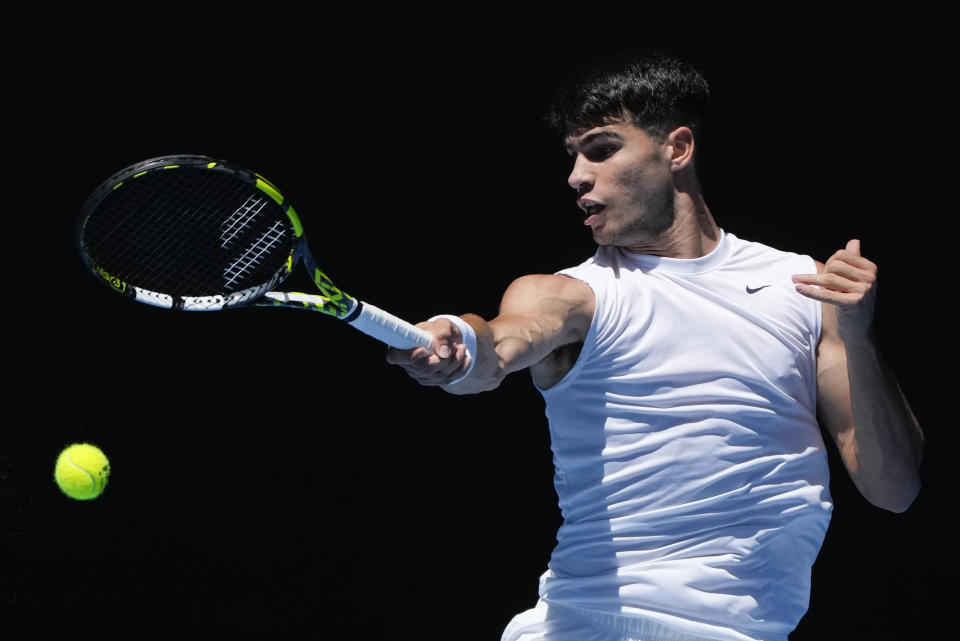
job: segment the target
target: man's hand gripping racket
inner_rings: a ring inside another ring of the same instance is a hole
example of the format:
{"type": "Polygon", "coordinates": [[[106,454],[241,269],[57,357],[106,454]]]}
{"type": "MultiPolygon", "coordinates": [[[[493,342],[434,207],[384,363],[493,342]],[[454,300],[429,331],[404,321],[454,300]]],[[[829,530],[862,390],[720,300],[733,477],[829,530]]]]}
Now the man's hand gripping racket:
{"type": "Polygon", "coordinates": [[[253,305],[305,309],[328,314],[393,347],[411,349],[420,346],[432,351],[432,335],[378,308],[344,293],[315,265],[298,216],[278,189],[262,176],[228,162],[197,155],[174,155],[149,159],[123,169],[101,184],[88,198],[81,210],[77,228],[77,243],[84,263],[99,279],[114,291],[139,302],[174,310],[213,311],[253,305]],[[277,286],[291,274],[297,262],[302,262],[321,294],[274,291],[277,286]]]}

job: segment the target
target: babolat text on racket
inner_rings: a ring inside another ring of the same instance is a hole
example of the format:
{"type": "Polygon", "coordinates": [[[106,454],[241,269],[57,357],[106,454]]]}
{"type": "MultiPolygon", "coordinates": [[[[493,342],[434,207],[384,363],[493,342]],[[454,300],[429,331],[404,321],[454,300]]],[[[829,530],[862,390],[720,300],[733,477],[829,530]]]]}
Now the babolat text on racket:
{"type": "Polygon", "coordinates": [[[82,207],[77,226],[77,243],[84,263],[95,276],[114,291],[136,301],[163,308],[187,311],[215,311],[254,305],[306,309],[330,315],[391,346],[405,350],[418,346],[431,348],[432,338],[428,333],[380,309],[344,293],[316,265],[308,247],[301,220],[280,191],[264,177],[229,162],[198,155],[172,155],[143,160],[116,173],[94,190],[82,207]],[[301,261],[321,294],[274,291],[301,261]]]}

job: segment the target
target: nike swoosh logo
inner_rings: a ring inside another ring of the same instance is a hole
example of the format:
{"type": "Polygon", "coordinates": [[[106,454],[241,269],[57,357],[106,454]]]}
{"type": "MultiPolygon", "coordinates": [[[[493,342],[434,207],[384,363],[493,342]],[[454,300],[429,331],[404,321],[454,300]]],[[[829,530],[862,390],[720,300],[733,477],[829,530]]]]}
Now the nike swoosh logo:
{"type": "Polygon", "coordinates": [[[746,292],[749,294],[753,294],[757,292],[770,286],[772,285],[767,284],[769,285],[765,285],[755,288],[751,288],[750,286],[746,286],[746,292]]]}

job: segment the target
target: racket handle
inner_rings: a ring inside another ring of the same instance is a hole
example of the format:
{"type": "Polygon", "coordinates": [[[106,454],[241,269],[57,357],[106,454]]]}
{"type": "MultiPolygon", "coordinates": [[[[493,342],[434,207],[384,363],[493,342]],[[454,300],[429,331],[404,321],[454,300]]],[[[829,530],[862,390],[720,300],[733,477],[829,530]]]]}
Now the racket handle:
{"type": "Polygon", "coordinates": [[[425,331],[371,304],[358,301],[361,308],[358,316],[346,322],[362,332],[386,344],[399,349],[411,349],[421,345],[432,352],[433,337],[425,331]]]}

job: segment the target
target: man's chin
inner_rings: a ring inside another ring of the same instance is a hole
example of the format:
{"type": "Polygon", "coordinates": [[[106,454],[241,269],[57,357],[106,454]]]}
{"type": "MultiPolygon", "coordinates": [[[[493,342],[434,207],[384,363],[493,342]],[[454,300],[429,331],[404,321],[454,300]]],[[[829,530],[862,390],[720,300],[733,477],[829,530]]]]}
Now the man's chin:
{"type": "Polygon", "coordinates": [[[599,246],[611,246],[616,245],[616,238],[610,234],[604,233],[604,229],[601,227],[592,229],[592,234],[594,242],[599,246]]]}

